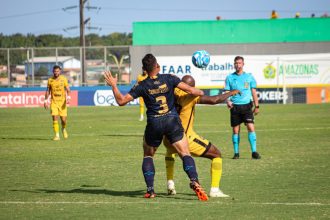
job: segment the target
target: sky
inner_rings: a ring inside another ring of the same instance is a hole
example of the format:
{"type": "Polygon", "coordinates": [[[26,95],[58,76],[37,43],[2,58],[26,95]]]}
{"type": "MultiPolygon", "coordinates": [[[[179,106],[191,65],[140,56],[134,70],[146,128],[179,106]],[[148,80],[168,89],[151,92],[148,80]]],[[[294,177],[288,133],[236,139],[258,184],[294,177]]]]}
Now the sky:
{"type": "MultiPolygon", "coordinates": [[[[272,10],[276,10],[279,14],[279,18],[293,18],[298,11],[301,17],[310,17],[313,12],[317,18],[326,13],[330,16],[330,0],[219,0],[130,0],[87,0],[84,6],[90,6],[89,10],[86,8],[84,12],[85,19],[90,18],[89,22],[86,26],[86,34],[94,33],[100,35],[107,35],[114,32],[127,33],[133,32],[133,22],[174,21],[215,20],[218,15],[223,20],[260,19],[269,19],[272,10]]],[[[7,35],[11,35],[15,33],[40,35],[43,34],[58,34],[67,37],[76,37],[80,35],[79,26],[79,0],[0,0],[2,10],[0,16],[0,33],[7,35]]]]}

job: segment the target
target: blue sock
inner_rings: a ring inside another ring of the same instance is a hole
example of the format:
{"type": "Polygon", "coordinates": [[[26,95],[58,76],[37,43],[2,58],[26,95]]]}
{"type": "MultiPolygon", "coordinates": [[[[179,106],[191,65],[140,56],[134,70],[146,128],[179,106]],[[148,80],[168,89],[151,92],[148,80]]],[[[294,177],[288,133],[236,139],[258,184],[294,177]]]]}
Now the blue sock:
{"type": "Polygon", "coordinates": [[[147,185],[147,191],[150,192],[154,192],[154,182],[155,170],[153,160],[153,158],[149,157],[145,157],[143,158],[142,169],[143,173],[146,185],[147,185]]]}
{"type": "Polygon", "coordinates": [[[239,153],[239,146],[240,138],[239,134],[232,134],[232,140],[234,149],[234,153],[236,154],[239,153]]]}
{"type": "Polygon", "coordinates": [[[256,133],[254,132],[248,132],[248,138],[250,145],[251,148],[251,152],[256,152],[256,133]]]}
{"type": "Polygon", "coordinates": [[[191,181],[197,181],[198,183],[198,175],[196,169],[195,163],[193,158],[190,156],[185,156],[183,157],[182,158],[184,171],[186,172],[188,176],[191,181]]]}

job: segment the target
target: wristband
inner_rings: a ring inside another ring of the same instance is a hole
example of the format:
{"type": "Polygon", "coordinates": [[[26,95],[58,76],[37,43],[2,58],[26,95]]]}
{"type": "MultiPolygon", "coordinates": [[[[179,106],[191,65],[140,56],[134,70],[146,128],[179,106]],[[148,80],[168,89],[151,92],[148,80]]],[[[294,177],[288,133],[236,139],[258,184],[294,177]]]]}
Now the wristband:
{"type": "Polygon", "coordinates": [[[254,107],[259,109],[259,105],[257,106],[254,107]]]}
{"type": "Polygon", "coordinates": [[[69,96],[66,97],[67,100],[71,100],[71,97],[69,96]]]}

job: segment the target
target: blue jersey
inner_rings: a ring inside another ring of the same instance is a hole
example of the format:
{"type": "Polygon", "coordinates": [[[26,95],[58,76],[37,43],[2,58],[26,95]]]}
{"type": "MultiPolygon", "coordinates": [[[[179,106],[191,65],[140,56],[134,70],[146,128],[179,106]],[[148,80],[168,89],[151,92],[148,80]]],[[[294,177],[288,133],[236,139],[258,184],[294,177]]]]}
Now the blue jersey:
{"type": "Polygon", "coordinates": [[[232,100],[233,104],[240,105],[247,104],[251,102],[252,97],[252,93],[251,89],[256,87],[256,81],[252,75],[251,73],[247,73],[243,72],[243,73],[239,75],[235,72],[226,77],[224,90],[232,90],[237,89],[241,91],[241,95],[236,95],[231,97],[231,102],[232,100]]]}
{"type": "Polygon", "coordinates": [[[175,109],[174,100],[174,88],[182,81],[178,77],[173,75],[167,74],[158,74],[157,76],[152,78],[148,77],[140,83],[135,85],[129,92],[129,93],[134,99],[138,97],[143,97],[147,110],[147,117],[156,117],[164,115],[173,114],[177,116],[177,113],[175,109]]]}

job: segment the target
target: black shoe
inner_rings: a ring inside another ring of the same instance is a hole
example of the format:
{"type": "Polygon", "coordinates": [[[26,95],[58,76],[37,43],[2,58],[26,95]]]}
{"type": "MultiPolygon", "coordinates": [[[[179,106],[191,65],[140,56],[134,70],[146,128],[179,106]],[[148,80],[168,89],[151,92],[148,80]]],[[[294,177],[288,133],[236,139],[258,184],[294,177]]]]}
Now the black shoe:
{"type": "Polygon", "coordinates": [[[232,159],[239,159],[239,153],[235,153],[232,159]]]}
{"type": "Polygon", "coordinates": [[[261,159],[261,157],[258,152],[252,152],[252,159],[261,159]]]}

